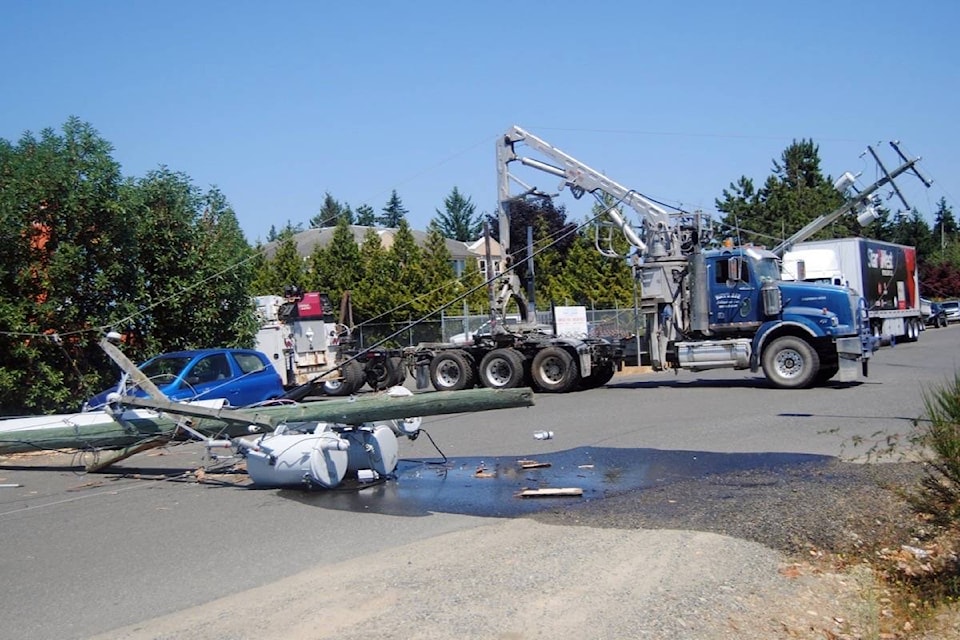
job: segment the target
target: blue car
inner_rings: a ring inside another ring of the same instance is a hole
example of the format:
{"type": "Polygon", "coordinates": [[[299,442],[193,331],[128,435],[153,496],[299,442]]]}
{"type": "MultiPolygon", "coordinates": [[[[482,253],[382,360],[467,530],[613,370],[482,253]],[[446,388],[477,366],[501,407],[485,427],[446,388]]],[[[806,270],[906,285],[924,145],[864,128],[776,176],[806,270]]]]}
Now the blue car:
{"type": "MultiPolygon", "coordinates": [[[[225,399],[229,405],[236,407],[248,406],[280,397],[285,392],[280,376],[263,353],[254,350],[220,348],[175,352],[158,355],[138,367],[169,398],[176,401],[189,400],[225,399]]],[[[107,402],[107,396],[118,391],[119,384],[99,393],[88,400],[83,406],[84,411],[101,409],[107,402]]],[[[140,388],[132,389],[126,391],[138,397],[146,397],[146,393],[140,388]]]]}

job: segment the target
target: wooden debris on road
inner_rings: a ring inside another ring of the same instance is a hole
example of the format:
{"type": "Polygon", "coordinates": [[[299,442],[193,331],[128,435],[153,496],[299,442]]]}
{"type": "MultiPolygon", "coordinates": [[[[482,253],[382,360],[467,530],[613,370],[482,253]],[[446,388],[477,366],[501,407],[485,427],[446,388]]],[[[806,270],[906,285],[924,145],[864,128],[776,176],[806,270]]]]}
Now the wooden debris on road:
{"type": "Polygon", "coordinates": [[[583,492],[583,488],[554,488],[532,489],[525,489],[516,494],[517,497],[525,498],[532,497],[571,497],[582,496],[583,492]]]}
{"type": "Polygon", "coordinates": [[[522,459],[518,461],[519,466],[523,469],[548,468],[547,467],[552,467],[552,463],[546,462],[538,462],[540,461],[522,459]]]}

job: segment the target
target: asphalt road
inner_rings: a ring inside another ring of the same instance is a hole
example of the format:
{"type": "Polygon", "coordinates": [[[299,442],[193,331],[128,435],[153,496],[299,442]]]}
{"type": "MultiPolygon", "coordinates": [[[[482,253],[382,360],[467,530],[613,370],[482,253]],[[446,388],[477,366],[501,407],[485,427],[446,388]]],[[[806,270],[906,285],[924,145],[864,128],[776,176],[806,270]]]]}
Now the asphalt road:
{"type": "MultiPolygon", "coordinates": [[[[906,433],[922,411],[922,389],[951,379],[957,366],[960,328],[955,326],[923,332],[919,342],[879,350],[863,383],[794,391],[771,389],[761,376],[732,372],[620,374],[604,388],[564,395],[538,395],[534,408],[424,418],[425,437],[401,443],[402,471],[399,480],[374,490],[325,495],[287,490],[251,490],[230,482],[238,478],[224,475],[221,483],[197,483],[191,472],[205,463],[201,448],[191,445],[135,457],[110,474],[81,475],[68,454],[0,458],[0,484],[20,485],[0,489],[0,638],[84,638],[185,610],[319,568],[386,554],[396,549],[422,548],[429,556],[431,542],[440,536],[484,531],[485,526],[519,514],[508,492],[484,501],[475,498],[496,486],[464,480],[477,466],[520,457],[577,461],[583,456],[640,456],[657,475],[710,472],[710,465],[753,464],[759,459],[776,465],[798,454],[852,458],[863,453],[852,441],[878,433],[906,433]],[[438,474],[417,461],[441,457],[447,455],[450,472],[439,482],[429,476],[438,474]],[[535,440],[531,434],[539,428],[555,432],[552,440],[535,440]],[[503,512],[491,512],[491,501],[505,504],[503,512]]],[[[599,481],[632,484],[618,489],[642,489],[645,479],[627,474],[612,480],[609,473],[599,481]]]]}

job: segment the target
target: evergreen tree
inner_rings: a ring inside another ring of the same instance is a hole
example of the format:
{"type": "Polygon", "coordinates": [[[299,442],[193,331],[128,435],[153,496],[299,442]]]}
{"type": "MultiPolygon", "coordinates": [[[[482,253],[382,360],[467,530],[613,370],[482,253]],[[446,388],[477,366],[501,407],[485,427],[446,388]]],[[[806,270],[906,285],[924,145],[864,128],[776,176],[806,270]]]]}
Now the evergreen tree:
{"type": "Polygon", "coordinates": [[[287,234],[294,234],[302,232],[304,230],[302,222],[295,224],[288,219],[284,226],[278,231],[274,225],[271,225],[270,231],[268,233],[267,242],[270,243],[276,242],[282,239],[287,234]]]}
{"type": "Polygon", "coordinates": [[[463,242],[473,241],[481,236],[483,222],[482,217],[475,214],[476,208],[469,197],[464,197],[455,185],[451,192],[444,200],[445,211],[436,210],[436,215],[432,222],[436,225],[443,236],[463,242]]]}
{"type": "Polygon", "coordinates": [[[405,218],[400,218],[398,227],[391,247],[389,251],[389,256],[395,275],[395,286],[405,304],[397,317],[408,320],[414,318],[417,314],[428,311],[423,302],[422,295],[425,291],[426,278],[422,263],[422,253],[405,218]]]}
{"type": "Polygon", "coordinates": [[[359,249],[350,226],[346,218],[341,217],[335,229],[331,241],[325,249],[316,249],[311,257],[311,263],[313,275],[313,287],[329,294],[332,300],[339,300],[344,291],[352,290],[361,280],[363,273],[359,249]]]}
{"type": "Polygon", "coordinates": [[[305,290],[309,282],[308,275],[303,259],[299,254],[293,228],[289,226],[281,232],[272,258],[267,261],[268,269],[261,281],[264,289],[269,289],[269,295],[282,295],[285,287],[292,286],[305,290]]]}
{"type": "Polygon", "coordinates": [[[446,244],[446,240],[436,225],[431,224],[428,231],[424,249],[422,253],[422,266],[424,274],[424,283],[425,291],[422,300],[422,305],[428,312],[438,310],[447,304],[462,292],[455,275],[450,252],[446,244]]]}
{"type": "Polygon", "coordinates": [[[916,247],[919,258],[932,255],[936,249],[937,244],[932,235],[929,225],[920,213],[914,208],[907,214],[898,215],[893,231],[892,242],[916,247]]]}
{"type": "Polygon", "coordinates": [[[334,227],[344,212],[344,206],[338,201],[327,191],[325,194],[324,201],[318,213],[310,219],[310,228],[334,227]]]}
{"type": "Polygon", "coordinates": [[[937,209],[934,215],[935,221],[933,231],[936,236],[937,243],[941,249],[945,248],[946,244],[955,242],[957,238],[957,223],[951,207],[947,203],[945,198],[941,197],[937,204],[937,209]]]}
{"type": "Polygon", "coordinates": [[[372,227],[376,225],[377,219],[376,213],[372,207],[366,204],[362,204],[357,208],[356,215],[356,224],[360,226],[365,226],[372,227]]]}
{"type": "Polygon", "coordinates": [[[367,320],[377,318],[397,305],[399,298],[396,294],[397,289],[394,285],[394,271],[391,267],[387,252],[382,245],[381,239],[375,228],[367,228],[360,250],[360,262],[363,268],[363,275],[359,285],[353,290],[353,303],[355,316],[367,320]]]}
{"type": "MultiPolygon", "coordinates": [[[[821,173],[818,147],[810,139],[792,143],[783,153],[779,162],[773,161],[773,172],[761,189],[755,191],[752,180],[742,177],[723,191],[723,199],[716,199],[716,208],[725,214],[723,222],[729,235],[735,234],[742,243],[752,243],[769,246],[774,246],[820,215],[833,211],[843,203],[844,197],[833,187],[832,180],[821,173]]],[[[846,237],[860,232],[852,215],[840,219],[829,228],[817,234],[815,238],[846,237]]]]}
{"type": "Polygon", "coordinates": [[[408,212],[403,206],[402,202],[396,190],[393,190],[389,199],[382,211],[381,215],[377,220],[381,226],[388,228],[399,228],[401,220],[405,220],[405,217],[408,212]]]}

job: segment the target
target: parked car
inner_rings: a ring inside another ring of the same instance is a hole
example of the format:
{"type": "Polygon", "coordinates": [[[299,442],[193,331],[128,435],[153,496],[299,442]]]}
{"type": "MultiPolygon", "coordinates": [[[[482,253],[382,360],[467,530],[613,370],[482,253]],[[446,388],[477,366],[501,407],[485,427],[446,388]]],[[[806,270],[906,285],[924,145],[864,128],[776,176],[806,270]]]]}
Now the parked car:
{"type": "Polygon", "coordinates": [[[921,310],[926,326],[935,327],[944,327],[948,325],[947,313],[939,302],[934,302],[921,297],[921,310]]]}
{"type": "MultiPolygon", "coordinates": [[[[489,320],[483,323],[475,330],[468,332],[455,334],[450,337],[449,342],[455,345],[465,346],[474,344],[475,335],[485,335],[490,333],[491,324],[489,320]]],[[[519,324],[519,318],[508,317],[504,324],[508,327],[512,327],[519,324]]]]}
{"type": "MultiPolygon", "coordinates": [[[[218,348],[175,352],[158,355],[139,366],[140,370],[170,399],[175,401],[224,398],[230,406],[246,406],[277,398],[285,394],[280,376],[263,353],[254,350],[218,348]]],[[[118,391],[119,383],[95,395],[84,404],[83,411],[101,409],[107,402],[107,395],[118,391]]],[[[140,398],[147,395],[141,388],[126,391],[140,398]]]]}
{"type": "Polygon", "coordinates": [[[940,303],[941,307],[945,310],[947,322],[956,322],[960,321],[960,301],[956,300],[950,300],[940,303]]]}
{"type": "Polygon", "coordinates": [[[935,327],[947,327],[948,321],[947,312],[939,302],[931,302],[931,312],[927,320],[927,325],[935,327]]]}

